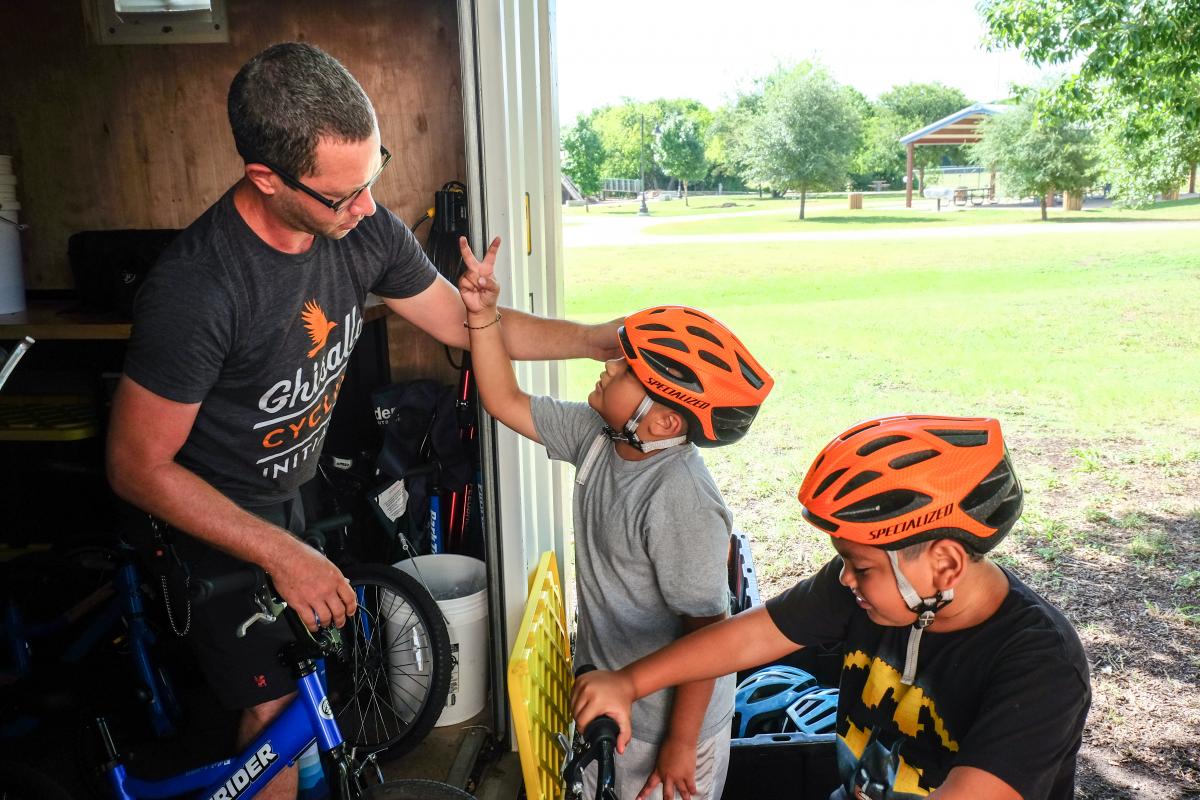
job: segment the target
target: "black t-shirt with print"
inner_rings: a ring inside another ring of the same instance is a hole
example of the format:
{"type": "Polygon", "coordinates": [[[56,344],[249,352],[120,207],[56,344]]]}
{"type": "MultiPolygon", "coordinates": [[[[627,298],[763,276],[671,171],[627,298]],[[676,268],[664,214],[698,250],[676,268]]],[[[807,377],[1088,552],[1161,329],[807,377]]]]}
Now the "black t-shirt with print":
{"type": "Polygon", "coordinates": [[[287,255],[269,246],[252,231],[234,207],[232,188],[179,236],[164,253],[136,297],[133,330],[123,369],[127,376],[155,394],[182,403],[201,403],[194,425],[176,460],[239,504],[251,507],[282,501],[315,474],[317,459],[349,360],[363,326],[362,308],[369,291],[388,298],[412,297],[431,285],[437,274],[406,225],[382,206],[339,241],[317,237],[308,252],[287,255]]]}
{"type": "Polygon", "coordinates": [[[1087,662],[1076,633],[1060,612],[1006,570],[1010,590],[998,611],[982,624],[960,631],[922,634],[915,684],[907,687],[900,682],[910,628],[881,626],[873,623],[838,579],[842,561],[835,557],[821,571],[767,602],[767,611],[781,632],[799,645],[841,645],[844,657],[840,680],[836,747],[839,771],[850,798],[856,786],[876,786],[869,796],[908,800],[934,791],[954,766],[973,766],[1001,778],[1026,799],[1067,800],[1073,796],[1075,760],[1090,699],[1087,662]]]}

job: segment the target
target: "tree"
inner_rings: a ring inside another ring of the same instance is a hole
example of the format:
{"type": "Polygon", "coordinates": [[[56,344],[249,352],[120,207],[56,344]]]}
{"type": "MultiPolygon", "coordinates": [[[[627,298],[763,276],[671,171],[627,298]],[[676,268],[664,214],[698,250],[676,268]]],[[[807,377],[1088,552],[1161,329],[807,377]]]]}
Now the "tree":
{"type": "MultiPolygon", "coordinates": [[[[902,169],[906,171],[907,156],[904,145],[898,144],[899,137],[942,119],[968,106],[970,102],[961,90],[935,82],[931,83],[912,83],[894,87],[880,96],[879,105],[884,111],[879,115],[885,119],[899,120],[904,130],[897,135],[894,144],[902,169]]],[[[926,168],[936,166],[945,158],[961,162],[965,153],[961,145],[944,146],[925,146],[914,148],[914,167],[919,171],[919,184],[922,196],[925,188],[924,172],[926,168]]]]}
{"type": "Polygon", "coordinates": [[[750,115],[745,129],[739,137],[739,160],[744,166],[743,174],[750,185],[766,185],[778,190],[799,190],[801,195],[799,219],[804,219],[806,196],[809,190],[839,188],[844,184],[852,157],[859,146],[861,119],[852,95],[833,80],[823,68],[809,63],[804,63],[789,72],[779,73],[766,81],[761,103],[750,115]]]}
{"type": "Polygon", "coordinates": [[[1128,110],[1114,114],[1102,124],[1100,137],[1105,177],[1113,186],[1112,197],[1117,204],[1129,207],[1141,207],[1152,204],[1157,194],[1171,194],[1179,189],[1189,168],[1200,154],[1200,135],[1189,134],[1183,122],[1164,109],[1148,110],[1128,110]]]}
{"type": "Polygon", "coordinates": [[[981,0],[979,7],[995,46],[1017,48],[1026,59],[1038,65],[1065,64],[1078,57],[1083,59],[1077,74],[1043,96],[1042,112],[1053,106],[1070,110],[1076,118],[1085,118],[1096,106],[1098,93],[1113,92],[1129,105],[1155,107],[1180,120],[1188,130],[1200,130],[1200,28],[1200,8],[1194,0],[1146,0],[1136,3],[1119,3],[1112,0],[1075,0],[1049,3],[1044,0],[981,0]]]}
{"type": "Polygon", "coordinates": [[[1003,190],[1018,196],[1037,195],[1040,199],[1042,221],[1047,219],[1046,194],[1054,190],[1081,192],[1095,182],[1097,175],[1095,146],[1090,132],[1082,126],[1037,118],[1032,101],[988,118],[981,125],[982,141],[968,146],[973,158],[979,163],[991,166],[999,172],[1003,190]]]}
{"type": "Polygon", "coordinates": [[[658,125],[653,147],[654,160],[666,175],[678,179],[681,184],[686,206],[687,202],[687,191],[689,182],[704,178],[707,173],[708,166],[705,156],[705,144],[702,132],[694,121],[680,114],[674,114],[658,125]]]}
{"type": "Polygon", "coordinates": [[[1140,203],[1177,168],[1180,157],[1194,166],[1200,155],[1200,69],[1200,5],[1194,0],[1147,0],[1137,3],[1117,3],[1110,0],[1076,0],[1048,3],[1038,0],[982,0],[979,6],[995,46],[1016,48],[1028,60],[1040,66],[1082,59],[1076,74],[1040,94],[1038,105],[1040,115],[1097,121],[1103,132],[1106,154],[1112,178],[1123,202],[1140,203]]]}
{"type": "Polygon", "coordinates": [[[605,159],[605,151],[599,135],[593,127],[589,117],[581,115],[577,118],[575,125],[562,135],[562,170],[576,185],[585,198],[585,210],[587,210],[587,198],[600,192],[603,185],[602,167],[605,159]]]}

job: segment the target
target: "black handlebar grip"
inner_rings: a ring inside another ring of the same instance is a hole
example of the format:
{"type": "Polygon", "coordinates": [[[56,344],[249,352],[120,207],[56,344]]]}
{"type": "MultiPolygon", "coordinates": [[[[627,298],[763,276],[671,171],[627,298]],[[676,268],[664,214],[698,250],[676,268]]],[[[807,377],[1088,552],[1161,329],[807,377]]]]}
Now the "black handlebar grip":
{"type": "Polygon", "coordinates": [[[605,742],[615,745],[619,732],[619,727],[615,720],[606,715],[601,715],[592,720],[585,730],[583,736],[586,743],[590,746],[595,746],[605,742]]]}
{"type": "Polygon", "coordinates": [[[206,579],[193,579],[189,585],[189,597],[195,604],[200,604],[219,596],[240,591],[251,590],[262,584],[265,576],[261,569],[257,567],[248,567],[228,574],[206,579]]]}

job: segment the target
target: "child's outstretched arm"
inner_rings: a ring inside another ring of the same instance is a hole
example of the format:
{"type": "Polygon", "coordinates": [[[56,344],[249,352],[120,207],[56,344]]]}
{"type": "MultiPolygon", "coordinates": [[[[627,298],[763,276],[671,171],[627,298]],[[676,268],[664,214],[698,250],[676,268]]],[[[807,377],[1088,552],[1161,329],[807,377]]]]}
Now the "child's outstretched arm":
{"type": "Polygon", "coordinates": [[[540,442],[533,422],[529,395],[519,388],[501,330],[501,316],[498,306],[499,287],[494,278],[494,263],[500,243],[499,237],[492,241],[482,263],[475,258],[464,236],[459,238],[460,251],[467,269],[459,280],[459,291],[466,310],[472,363],[479,395],[487,412],[514,431],[536,442],[540,442]]]}
{"type": "Polygon", "coordinates": [[[771,662],[800,648],[779,630],[764,607],[760,606],[685,636],[665,647],[617,671],[596,671],[587,673],[576,680],[572,695],[572,713],[580,730],[597,716],[607,714],[619,723],[618,751],[623,753],[630,738],[630,709],[633,701],[669,686],[714,678],[747,668],[771,662]]]}

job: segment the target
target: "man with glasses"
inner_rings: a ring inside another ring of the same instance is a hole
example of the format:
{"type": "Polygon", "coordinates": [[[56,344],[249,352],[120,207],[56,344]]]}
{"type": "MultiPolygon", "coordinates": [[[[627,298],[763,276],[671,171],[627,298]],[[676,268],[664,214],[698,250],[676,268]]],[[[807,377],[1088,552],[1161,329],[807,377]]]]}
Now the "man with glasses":
{"type": "MultiPolygon", "coordinates": [[[[377,206],[371,190],[392,157],[381,143],[375,112],[362,87],[336,59],[306,43],[285,43],[266,49],[241,68],[229,88],[228,112],[236,145],[245,162],[244,176],[166,250],[136,299],[133,332],[112,410],[108,451],[109,478],[117,494],[181,532],[175,544],[195,577],[231,572],[247,561],[269,571],[282,597],[313,627],[342,624],[355,609],[355,596],[336,566],[292,536],[304,526],[298,489],[314,475],[327,426],[351,352],[363,327],[362,308],[371,291],[394,311],[448,346],[467,347],[466,313],[456,288],[437,273],[408,229],[390,210],[377,206]]],[[[273,718],[295,692],[294,681],[275,657],[288,635],[284,624],[254,626],[243,640],[234,637],[235,627],[255,612],[247,597],[228,597],[192,609],[191,635],[207,678],[225,705],[243,710],[239,735],[244,744],[273,718]]],[[[615,356],[615,325],[584,326],[503,309],[506,341],[516,357],[544,359],[615,356]]],[[[264,797],[295,797],[296,776],[293,768],[274,781],[264,797]]],[[[499,242],[494,242],[484,263],[491,269],[499,242]]]]}

